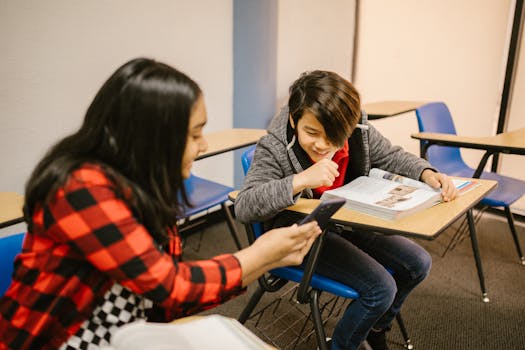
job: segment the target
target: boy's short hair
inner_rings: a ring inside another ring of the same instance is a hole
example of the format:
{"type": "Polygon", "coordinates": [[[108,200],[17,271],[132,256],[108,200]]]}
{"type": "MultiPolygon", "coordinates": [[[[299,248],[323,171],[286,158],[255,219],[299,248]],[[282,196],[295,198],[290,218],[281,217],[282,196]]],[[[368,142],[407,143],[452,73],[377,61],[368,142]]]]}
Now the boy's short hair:
{"type": "Polygon", "coordinates": [[[361,118],[360,96],[352,83],[333,72],[327,71],[316,70],[311,72],[304,72],[290,87],[289,92],[290,94],[288,104],[289,112],[296,126],[303,114],[307,111],[313,114],[325,129],[326,136],[330,142],[337,146],[342,146],[350,136],[356,125],[361,118]]]}

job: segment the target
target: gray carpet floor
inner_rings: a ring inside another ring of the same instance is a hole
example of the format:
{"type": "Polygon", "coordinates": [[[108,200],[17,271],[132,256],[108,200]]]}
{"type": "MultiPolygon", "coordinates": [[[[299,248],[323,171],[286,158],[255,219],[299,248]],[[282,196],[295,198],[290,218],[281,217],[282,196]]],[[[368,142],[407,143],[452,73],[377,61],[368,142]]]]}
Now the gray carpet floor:
{"type": "MultiPolygon", "coordinates": [[[[512,239],[506,221],[497,215],[486,213],[482,217],[477,226],[479,244],[490,303],[482,303],[479,284],[469,238],[465,239],[442,258],[442,253],[459,224],[455,224],[434,241],[416,240],[433,255],[433,266],[430,275],[411,295],[402,309],[402,314],[414,347],[419,350],[446,349],[525,349],[525,267],[519,263],[512,239]]],[[[295,286],[290,282],[278,292],[265,295],[255,311],[255,315],[245,325],[264,340],[280,349],[317,349],[308,319],[308,306],[295,303],[293,297],[295,286]]],[[[218,223],[185,238],[185,259],[207,258],[220,253],[234,251],[235,247],[225,223],[218,223]]],[[[349,301],[335,300],[329,295],[323,295],[322,300],[325,304],[326,333],[330,335],[341,311],[349,301]]],[[[237,318],[255,288],[253,284],[245,294],[205,313],[216,313],[237,318]]],[[[387,338],[391,349],[403,349],[403,343],[399,330],[395,324],[387,338]]],[[[518,235],[525,250],[525,225],[517,219],[518,235]]],[[[243,227],[239,225],[240,232],[244,232],[243,227]]]]}

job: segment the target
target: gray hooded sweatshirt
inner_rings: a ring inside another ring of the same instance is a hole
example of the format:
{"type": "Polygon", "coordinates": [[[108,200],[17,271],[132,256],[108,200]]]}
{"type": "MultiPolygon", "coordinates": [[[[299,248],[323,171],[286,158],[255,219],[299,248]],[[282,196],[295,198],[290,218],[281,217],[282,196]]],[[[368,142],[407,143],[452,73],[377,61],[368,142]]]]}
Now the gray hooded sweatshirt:
{"type": "MultiPolygon", "coordinates": [[[[288,225],[296,221],[296,217],[279,215],[285,208],[294,204],[299,197],[308,198],[313,198],[313,193],[311,189],[306,189],[294,196],[292,184],[293,176],[309,167],[311,162],[297,142],[294,132],[289,123],[289,113],[286,105],[271,122],[267,134],[261,138],[257,144],[252,162],[234,206],[237,219],[244,223],[263,221],[266,228],[288,225]]],[[[401,147],[392,145],[390,141],[379,133],[372,125],[368,124],[366,114],[362,113],[362,123],[368,129],[356,128],[348,140],[349,146],[350,159],[347,169],[344,184],[360,176],[368,174],[371,168],[378,168],[418,180],[423,170],[429,168],[435,171],[427,161],[403,150],[401,147]]]]}

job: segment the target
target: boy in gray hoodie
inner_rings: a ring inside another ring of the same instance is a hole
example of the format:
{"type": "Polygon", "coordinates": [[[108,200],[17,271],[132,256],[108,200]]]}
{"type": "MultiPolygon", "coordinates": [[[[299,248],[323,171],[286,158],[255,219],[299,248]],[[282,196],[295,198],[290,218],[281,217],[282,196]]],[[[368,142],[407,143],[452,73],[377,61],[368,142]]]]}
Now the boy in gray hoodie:
{"type": "MultiPolygon", "coordinates": [[[[392,144],[367,122],[366,114],[361,112],[359,94],[351,83],[334,73],[326,71],[315,71],[304,74],[292,84],[288,103],[272,121],[265,136],[258,142],[250,169],[235,203],[235,214],[241,222],[264,221],[266,229],[292,224],[297,218],[283,211],[287,207],[294,204],[298,198],[319,198],[325,190],[339,187],[362,175],[367,175],[371,168],[375,167],[425,182],[435,188],[441,188],[443,201],[453,200],[458,193],[451,180],[445,175],[438,172],[426,161],[392,144]]],[[[336,326],[331,340],[331,349],[357,349],[365,339],[374,350],[388,349],[385,334],[409,293],[427,276],[431,265],[431,257],[424,249],[409,239],[399,236],[387,236],[354,230],[350,232],[327,233],[317,268],[317,272],[350,286],[359,292],[361,297],[351,303],[336,326]],[[385,266],[392,270],[393,274],[388,273],[385,266]]]]}

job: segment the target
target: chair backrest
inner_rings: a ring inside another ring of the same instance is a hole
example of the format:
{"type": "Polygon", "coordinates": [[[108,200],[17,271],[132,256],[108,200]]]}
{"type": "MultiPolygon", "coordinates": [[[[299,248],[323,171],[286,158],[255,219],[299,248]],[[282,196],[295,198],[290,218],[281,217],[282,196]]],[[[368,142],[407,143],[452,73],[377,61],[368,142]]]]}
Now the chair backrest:
{"type": "Polygon", "coordinates": [[[246,150],[245,150],[241,156],[241,160],[243,169],[245,175],[247,174],[252,162],[256,146],[251,146],[246,150]]]}
{"type": "MultiPolygon", "coordinates": [[[[435,102],[426,104],[416,109],[416,115],[420,132],[428,132],[452,134],[457,134],[452,117],[448,108],[443,102],[435,102]]],[[[459,148],[453,147],[437,146],[435,145],[428,148],[427,153],[427,160],[440,171],[448,174],[453,175],[459,171],[464,170],[467,166],[462,159],[459,148]]],[[[423,149],[425,142],[421,140],[421,148],[423,149]]]]}
{"type": "Polygon", "coordinates": [[[14,266],[13,265],[14,260],[17,254],[21,252],[23,240],[26,233],[20,233],[0,238],[0,298],[5,292],[10,284],[14,266]]]}
{"type": "MultiPolygon", "coordinates": [[[[241,154],[241,161],[243,169],[245,175],[247,174],[252,162],[256,146],[251,146],[241,154]]],[[[251,228],[255,239],[264,233],[264,229],[263,224],[262,222],[255,222],[251,224],[251,228]]]]}

